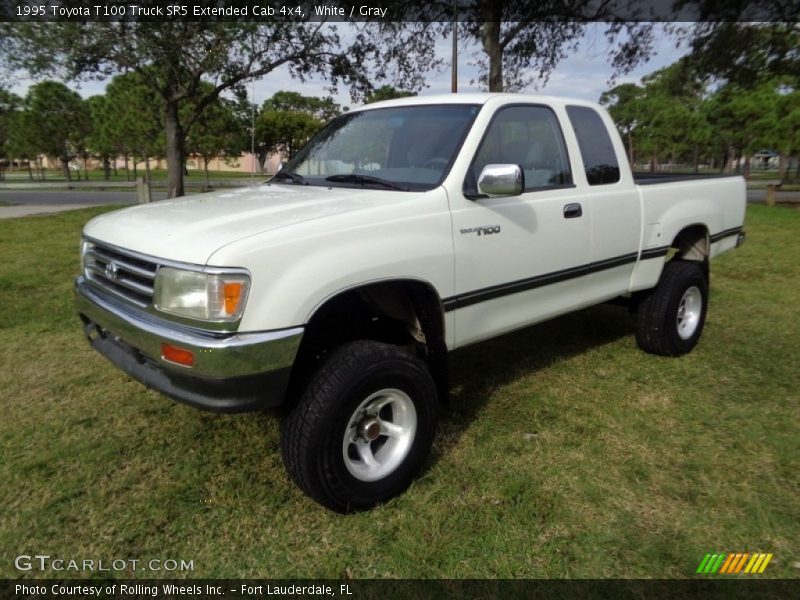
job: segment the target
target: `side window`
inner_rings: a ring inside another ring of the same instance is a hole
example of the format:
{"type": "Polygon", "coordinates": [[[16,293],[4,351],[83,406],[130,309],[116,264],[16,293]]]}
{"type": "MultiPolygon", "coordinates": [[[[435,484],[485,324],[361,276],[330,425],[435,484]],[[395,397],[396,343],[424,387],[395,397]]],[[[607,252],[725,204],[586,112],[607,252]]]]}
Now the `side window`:
{"type": "Polygon", "coordinates": [[[567,112],[576,135],[589,185],[598,185],[616,183],[621,178],[617,158],[605,123],[596,111],[588,107],[568,106],[567,112]]]}
{"type": "Polygon", "coordinates": [[[524,172],[526,191],[536,189],[572,184],[572,179],[563,138],[557,118],[549,108],[541,106],[510,106],[499,110],[495,115],[477,152],[470,171],[467,187],[477,190],[477,181],[483,168],[488,164],[520,164],[524,172]]]}

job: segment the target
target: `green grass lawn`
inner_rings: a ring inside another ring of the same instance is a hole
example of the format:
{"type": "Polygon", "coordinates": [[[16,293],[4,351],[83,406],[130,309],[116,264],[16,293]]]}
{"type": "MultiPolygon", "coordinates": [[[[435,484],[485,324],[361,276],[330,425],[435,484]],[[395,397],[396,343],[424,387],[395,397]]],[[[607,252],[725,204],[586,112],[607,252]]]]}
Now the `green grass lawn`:
{"type": "Polygon", "coordinates": [[[690,577],[706,552],[774,552],[765,577],[800,577],[800,395],[798,302],[800,297],[800,210],[750,206],[747,218],[748,243],[713,262],[710,311],[703,339],[694,352],[677,360],[647,355],[636,349],[632,317],[621,307],[599,306],[452,354],[452,405],[442,408],[439,435],[426,470],[406,494],[370,513],[340,517],[311,502],[288,481],[279,457],[278,421],[269,415],[218,416],[183,407],[126,378],[86,345],[72,307],[71,280],[77,270],[80,226],[104,208],[0,221],[0,353],[2,402],[0,480],[0,577],[16,577],[12,556],[39,553],[70,558],[193,559],[195,577],[690,577]]]}

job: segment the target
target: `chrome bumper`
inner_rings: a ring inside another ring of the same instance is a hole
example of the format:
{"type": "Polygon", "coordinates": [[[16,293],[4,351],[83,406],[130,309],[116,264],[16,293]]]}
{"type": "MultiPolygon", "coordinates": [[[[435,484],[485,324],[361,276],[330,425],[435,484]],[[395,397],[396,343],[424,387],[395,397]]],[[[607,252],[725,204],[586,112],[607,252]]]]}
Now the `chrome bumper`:
{"type": "Polygon", "coordinates": [[[282,402],[291,369],[303,335],[302,327],[267,332],[223,334],[195,330],[157,318],[115,300],[97,291],[81,276],[75,282],[76,307],[91,345],[118,367],[146,385],[177,399],[202,408],[220,411],[238,411],[277,405],[282,402]],[[194,362],[193,367],[185,367],[162,358],[162,346],[165,342],[193,352],[194,362]]]}

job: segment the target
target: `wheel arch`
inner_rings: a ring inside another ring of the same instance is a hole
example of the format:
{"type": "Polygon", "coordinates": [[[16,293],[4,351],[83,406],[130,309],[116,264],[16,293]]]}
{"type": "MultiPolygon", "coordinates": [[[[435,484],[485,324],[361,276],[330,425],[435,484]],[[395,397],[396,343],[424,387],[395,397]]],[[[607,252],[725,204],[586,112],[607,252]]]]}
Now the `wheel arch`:
{"type": "Polygon", "coordinates": [[[696,223],[684,227],[675,235],[670,246],[674,251],[672,259],[691,261],[701,263],[707,280],[709,276],[710,238],[708,227],[702,223],[696,223]]]}
{"type": "Polygon", "coordinates": [[[709,229],[704,223],[696,223],[682,228],[674,237],[670,246],[676,250],[675,255],[680,259],[701,262],[707,259],[710,253],[709,229]]]}
{"type": "Polygon", "coordinates": [[[439,398],[445,402],[448,396],[447,349],[445,338],[445,314],[441,297],[430,282],[412,278],[393,278],[360,283],[341,290],[318,303],[306,320],[305,332],[290,378],[288,401],[297,396],[311,369],[332,349],[342,344],[359,339],[370,339],[408,347],[427,363],[436,384],[439,398]]]}

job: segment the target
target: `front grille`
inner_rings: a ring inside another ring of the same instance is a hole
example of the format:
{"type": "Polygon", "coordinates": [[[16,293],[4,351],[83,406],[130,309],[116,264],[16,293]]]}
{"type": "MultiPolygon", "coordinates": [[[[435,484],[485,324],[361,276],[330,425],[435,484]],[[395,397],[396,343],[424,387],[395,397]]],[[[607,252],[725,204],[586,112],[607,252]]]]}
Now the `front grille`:
{"type": "Polygon", "coordinates": [[[158,264],[123,251],[94,242],[88,242],[84,252],[83,263],[85,276],[96,286],[109,293],[143,308],[149,307],[153,303],[154,282],[158,264]]]}

